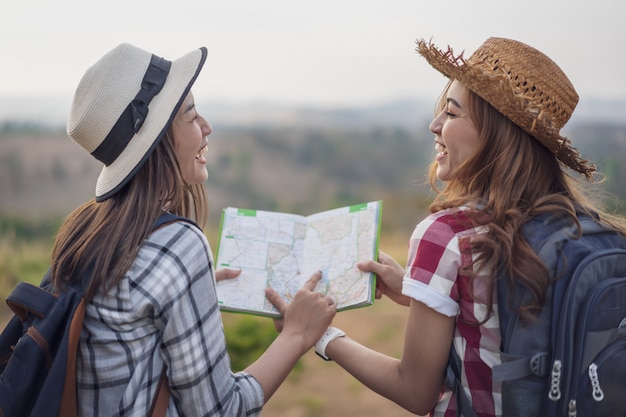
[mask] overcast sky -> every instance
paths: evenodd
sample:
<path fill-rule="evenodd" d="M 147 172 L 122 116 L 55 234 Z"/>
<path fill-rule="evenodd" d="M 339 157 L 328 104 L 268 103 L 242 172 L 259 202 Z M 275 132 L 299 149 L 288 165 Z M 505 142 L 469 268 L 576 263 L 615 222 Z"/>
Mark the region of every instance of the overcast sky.
<path fill-rule="evenodd" d="M 384 102 L 402 98 L 425 97 L 434 101 L 446 81 L 414 52 L 415 38 L 431 38 L 442 47 L 450 43 L 456 51 L 466 50 L 468 55 L 490 36 L 510 37 L 529 43 L 551 56 L 570 77 L 582 99 L 599 98 L 626 99 L 626 61 L 623 43 L 626 39 L 626 2 L 619 0 L 572 1 L 538 0 L 513 1 L 503 0 L 375 0 L 169 0 L 110 0 L 95 2 L 84 0 L 26 0 L 22 1 L 4 1 L 0 9 L 0 97 L 36 98 L 59 95 L 70 100 L 78 81 L 88 66 L 121 42 L 129 42 L 169 59 L 174 59 L 199 46 L 206 46 L 209 51 L 208 61 L 193 91 L 197 99 L 236 102 L 263 101 L 284 104 L 300 104 L 326 106 L 349 106 Z"/>

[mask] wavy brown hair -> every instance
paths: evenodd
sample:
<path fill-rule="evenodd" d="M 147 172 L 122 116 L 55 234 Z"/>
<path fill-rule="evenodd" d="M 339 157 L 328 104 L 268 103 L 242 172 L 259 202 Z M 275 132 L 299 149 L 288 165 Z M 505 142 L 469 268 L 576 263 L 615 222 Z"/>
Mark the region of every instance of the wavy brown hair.
<path fill-rule="evenodd" d="M 56 290 L 61 290 L 91 266 L 94 271 L 86 296 L 90 300 L 98 290 L 113 287 L 122 279 L 132 264 L 142 243 L 150 233 L 153 225 L 164 209 L 176 214 L 194 219 L 201 227 L 205 225 L 208 213 L 207 193 L 203 184 L 189 185 L 183 179 L 174 151 L 173 135 L 170 129 L 128 184 L 108 199 L 101 202 L 91 200 L 80 206 L 69 215 L 58 231 L 52 254 L 51 278 Z"/>
<path fill-rule="evenodd" d="M 576 180 L 563 169 L 549 150 L 477 95 L 468 90 L 469 96 L 468 108 L 470 117 L 479 134 L 479 144 L 475 153 L 454 171 L 454 179 L 445 183 L 440 187 L 436 176 L 437 166 L 436 161 L 429 168 L 429 181 L 437 196 L 429 208 L 431 212 L 462 206 L 470 206 L 469 215 L 479 224 L 488 226 L 488 231 L 473 240 L 472 249 L 477 255 L 474 262 L 489 268 L 492 280 L 489 284 L 488 299 L 489 312 L 485 320 L 493 313 L 493 287 L 499 272 L 508 278 L 510 290 L 515 289 L 515 282 L 527 288 L 531 295 L 531 300 L 517 311 L 524 320 L 531 320 L 540 312 L 550 280 L 548 270 L 521 234 L 521 226 L 535 216 L 548 213 L 580 226 L 576 213 L 595 214 L 604 222 L 616 228 L 626 235 L 626 227 L 622 218 L 608 214 L 591 201 L 592 186 Z M 438 112 L 445 108 L 445 99 L 450 82 L 438 102 Z"/>

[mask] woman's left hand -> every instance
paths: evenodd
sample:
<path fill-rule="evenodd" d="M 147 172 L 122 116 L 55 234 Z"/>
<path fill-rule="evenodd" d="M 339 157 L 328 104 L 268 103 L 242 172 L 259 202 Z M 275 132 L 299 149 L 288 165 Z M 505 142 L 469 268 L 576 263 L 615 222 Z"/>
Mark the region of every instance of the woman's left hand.
<path fill-rule="evenodd" d="M 226 268 L 221 268 L 223 269 L 216 270 L 215 273 L 215 277 L 216 281 L 218 281 L 235 278 L 240 275 L 241 271 L 241 269 Z"/>

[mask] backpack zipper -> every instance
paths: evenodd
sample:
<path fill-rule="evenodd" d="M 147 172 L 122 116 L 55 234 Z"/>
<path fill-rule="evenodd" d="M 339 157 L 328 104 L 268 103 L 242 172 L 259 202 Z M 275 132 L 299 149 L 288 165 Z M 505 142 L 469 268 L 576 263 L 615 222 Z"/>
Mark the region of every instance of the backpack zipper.
<path fill-rule="evenodd" d="M 601 388 L 599 379 L 597 371 L 598 367 L 595 363 L 590 363 L 588 370 L 588 374 L 591 382 L 592 388 L 592 396 L 595 401 L 598 402 L 602 401 L 604 398 L 604 394 Z"/>
<path fill-rule="evenodd" d="M 567 413 L 568 417 L 576 417 L 577 413 L 576 406 L 576 401 L 577 400 L 573 399 L 568 402 L 567 411 Z"/>
<path fill-rule="evenodd" d="M 553 369 L 550 386 L 549 398 L 553 401 L 558 401 L 565 393 L 565 398 L 571 398 L 570 389 L 572 382 L 572 375 L 563 375 L 562 369 L 571 369 L 574 354 L 573 353 L 575 343 L 574 338 L 577 315 L 574 315 L 572 311 L 576 303 L 571 302 L 573 297 L 572 293 L 576 290 L 580 276 L 580 271 L 592 261 L 588 258 L 584 258 L 573 273 L 567 285 L 563 299 L 563 306 L 560 313 L 558 321 L 559 322 L 557 340 L 554 353 Z M 566 412 L 568 416 L 573 417 L 576 415 L 576 406 L 575 401 L 572 405 L 569 401 L 565 406 L 566 410 L 561 410 Z M 555 284 L 559 284 L 558 280 Z"/>
<path fill-rule="evenodd" d="M 553 390 L 561 396 L 568 399 L 564 410 L 569 417 L 575 417 L 577 413 L 576 397 L 578 393 L 572 392 L 572 387 L 576 388 L 583 369 L 573 369 L 573 364 L 583 362 L 583 347 L 574 341 L 575 335 L 580 333 L 585 328 L 588 316 L 587 309 L 591 301 L 613 285 L 620 282 L 622 278 L 612 278 L 596 283 L 596 287 L 574 316 L 573 311 L 573 303 L 566 301 L 572 299 L 571 292 L 575 291 L 580 279 L 581 272 L 589 263 L 600 258 L 596 257 L 593 259 L 584 259 L 573 273 L 565 294 L 563 307 L 559 319 L 559 332 L 553 367 L 559 362 L 559 367 L 572 370 L 572 375 L 564 375 L 561 371 L 551 379 L 549 398 L 553 401 L 557 401 L 556 394 L 552 396 Z M 607 251 L 604 255 L 611 256 L 615 251 Z M 591 377 L 589 367 L 586 372 Z M 566 339 L 568 332 L 572 337 Z M 559 389 L 562 380 L 563 388 Z"/>
<path fill-rule="evenodd" d="M 558 401 L 561 397 L 560 385 L 561 373 L 561 360 L 555 360 L 550 374 L 550 387 L 548 396 L 550 400 L 554 401 Z"/>

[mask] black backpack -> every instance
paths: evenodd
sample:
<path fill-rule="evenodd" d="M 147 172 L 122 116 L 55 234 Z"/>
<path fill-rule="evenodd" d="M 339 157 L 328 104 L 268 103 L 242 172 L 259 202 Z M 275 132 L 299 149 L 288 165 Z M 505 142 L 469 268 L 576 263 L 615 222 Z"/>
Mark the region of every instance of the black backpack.
<path fill-rule="evenodd" d="M 515 311 L 524 301 L 525 292 L 518 290 L 511 310 L 506 297 L 506 285 L 501 278 L 498 282 L 498 304 L 502 342 L 502 364 L 493 368 L 494 382 L 502 381 L 502 415 L 508 417 L 522 417 L 626 416 L 626 238 L 587 217 L 580 217 L 583 237 L 573 240 L 577 230 L 575 226 L 563 227 L 561 223 L 547 219 L 535 219 L 524 226 L 524 235 L 556 279 L 548 288 L 545 304 L 536 322 L 529 325 L 523 325 Z M 453 346 L 446 377 L 447 384 L 456 393 L 458 416 L 473 417 L 477 416 L 460 384 L 460 359 Z"/>
<path fill-rule="evenodd" d="M 71 287 L 59 294 L 52 293 L 48 270 L 40 287 L 24 282 L 19 283 L 7 298 L 6 302 L 15 314 L 0 335 L 0 417 L 39 417 L 76 416 L 77 399 L 76 394 L 76 356 L 85 310 L 85 302 L 84 295 L 92 275 L 90 270 L 79 280 L 75 280 Z M 150 415 L 157 412 L 165 415 L 169 399 L 169 392 L 164 368 Z M 178 220 L 193 223 L 188 219 L 168 213 L 163 213 L 153 227 L 153 231 L 162 226 Z"/>

